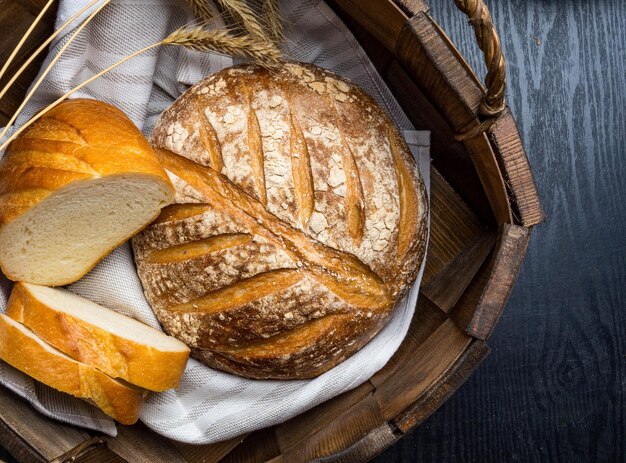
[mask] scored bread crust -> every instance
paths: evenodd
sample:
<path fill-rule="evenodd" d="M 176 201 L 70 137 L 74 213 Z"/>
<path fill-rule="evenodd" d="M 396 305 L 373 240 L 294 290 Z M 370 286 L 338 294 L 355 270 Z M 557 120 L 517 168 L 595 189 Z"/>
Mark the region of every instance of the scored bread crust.
<path fill-rule="evenodd" d="M 0 162 L 0 265 L 6 276 L 15 281 L 24 279 L 25 270 L 9 268 L 5 254 L 12 243 L 7 243 L 6 226 L 55 195 L 75 185 L 105 178 L 118 179 L 139 178 L 156 183 L 163 192 L 162 205 L 170 204 L 174 198 L 174 192 L 169 178 L 159 164 L 149 143 L 129 118 L 120 110 L 104 102 L 88 99 L 76 99 L 64 101 L 46 113 L 8 146 Z M 146 225 L 149 220 L 112 245 L 79 276 L 71 278 L 62 275 L 50 277 L 50 281 L 30 281 L 34 283 L 58 286 L 71 283 L 85 274 L 112 250 Z M 158 215 L 158 209 L 152 218 Z"/>
<path fill-rule="evenodd" d="M 147 297 L 165 330 L 192 347 L 192 356 L 213 367 L 251 378 L 306 378 L 322 374 L 361 348 L 383 327 L 417 275 L 425 252 L 427 208 L 425 188 L 409 149 L 391 119 L 368 95 L 346 79 L 311 65 L 287 63 L 280 69 L 269 70 L 253 65 L 240 65 L 217 73 L 192 87 L 161 115 L 150 139 L 177 190 L 176 205 L 166 208 L 158 219 L 132 241 L 138 269 Z"/>
<path fill-rule="evenodd" d="M 123 383 L 112 378 L 92 367 L 74 360 L 52 347 L 47 345 L 22 325 L 3 314 L 0 314 L 0 359 L 37 380 L 53 388 L 80 398 L 91 400 L 106 414 L 123 424 L 134 424 L 138 419 L 142 403 L 147 391 Z"/>
<path fill-rule="evenodd" d="M 158 392 L 177 387 L 186 365 L 190 350 L 181 342 L 178 350 L 163 350 L 157 345 L 138 342 L 94 325 L 82 319 L 55 309 L 41 300 L 29 290 L 30 284 L 16 283 L 13 287 L 7 306 L 6 314 L 13 319 L 25 325 L 44 341 L 76 360 L 94 367 L 115 378 L 120 378 L 139 387 Z M 133 329 L 128 323 L 119 329 Z M 153 330 L 160 335 L 166 337 L 162 332 Z M 128 322 L 139 323 L 129 318 Z M 65 290 L 55 289 L 60 292 Z"/>

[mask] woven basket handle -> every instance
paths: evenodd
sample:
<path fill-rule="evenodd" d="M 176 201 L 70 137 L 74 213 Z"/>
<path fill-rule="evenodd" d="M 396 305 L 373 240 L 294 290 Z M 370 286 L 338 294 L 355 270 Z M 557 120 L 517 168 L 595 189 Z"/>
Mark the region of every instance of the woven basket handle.
<path fill-rule="evenodd" d="M 488 72 L 485 80 L 486 94 L 480 106 L 480 114 L 489 117 L 494 117 L 500 114 L 506 106 L 504 94 L 506 85 L 506 64 L 499 37 L 494 25 L 488 8 L 483 0 L 455 0 L 455 5 L 470 18 L 469 22 L 473 26 L 479 47 L 483 52 Z"/>

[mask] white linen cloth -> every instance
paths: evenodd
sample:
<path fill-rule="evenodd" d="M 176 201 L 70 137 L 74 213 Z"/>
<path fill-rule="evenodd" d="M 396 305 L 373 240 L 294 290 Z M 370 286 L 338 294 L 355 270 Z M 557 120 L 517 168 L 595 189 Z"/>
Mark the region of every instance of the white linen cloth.
<path fill-rule="evenodd" d="M 141 419 L 149 428 L 169 438 L 195 444 L 212 443 L 282 422 L 361 384 L 382 368 L 397 349 L 406 334 L 416 303 L 423 267 L 419 277 L 406 299 L 400 304 L 389 324 L 367 345 L 352 357 L 330 371 L 312 380 L 282 381 L 250 380 L 213 370 L 191 359 L 178 389 L 150 395 L 141 412 Z M 112 0 L 84 30 L 62 56 L 18 121 L 19 125 L 41 108 L 91 75 L 138 49 L 160 40 L 173 30 L 192 20 L 184 0 Z M 283 0 L 280 6 L 286 25 L 285 55 L 292 59 L 313 63 L 351 79 L 363 88 L 388 111 L 401 128 L 429 187 L 429 132 L 415 131 L 356 40 L 330 9 L 320 0 Z M 92 83 L 74 96 L 100 99 L 120 107 L 148 135 L 161 112 L 192 84 L 209 74 L 233 64 L 233 59 L 221 55 L 193 52 L 177 47 L 160 47 L 136 58 Z M 93 301 L 159 328 L 159 324 L 146 301 L 135 269 L 130 247 L 127 243 L 117 249 L 81 280 L 69 286 L 71 290 Z M 42 413 L 53 418 L 114 436 L 116 429 L 114 422 L 97 409 L 80 400 L 58 392 L 33 380 L 5 363 L 0 361 L 0 382 L 27 400 Z M 61 0 L 57 20 L 57 27 L 85 5 L 86 0 Z M 4 311 L 12 283 L 0 275 L 0 311 Z M 71 29 L 61 35 L 53 44 L 47 62 L 68 39 Z"/>

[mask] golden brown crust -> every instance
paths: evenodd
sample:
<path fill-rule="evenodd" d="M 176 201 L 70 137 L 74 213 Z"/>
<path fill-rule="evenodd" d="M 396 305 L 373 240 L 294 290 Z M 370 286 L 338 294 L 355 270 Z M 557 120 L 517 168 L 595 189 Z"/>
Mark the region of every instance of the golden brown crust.
<path fill-rule="evenodd" d="M 19 370 L 39 381 L 60 391 L 74 396 L 91 400 L 108 415 L 123 424 L 134 424 L 138 419 L 142 402 L 145 395 L 145 391 L 122 383 L 112 378 L 90 366 L 73 360 L 54 349 L 45 347 L 45 343 L 25 334 L 27 330 L 19 328 L 19 324 L 5 315 L 0 314 L 0 358 Z"/>
<path fill-rule="evenodd" d="M 164 112 L 150 139 L 177 189 L 177 202 L 198 204 L 177 207 L 133 240 L 137 264 L 147 297 L 165 329 L 191 346 L 193 356 L 214 367 L 252 378 L 304 378 L 319 375 L 358 350 L 380 330 L 417 275 L 425 252 L 427 207 L 425 188 L 409 149 L 388 116 L 366 94 L 351 83 L 327 71 L 308 65 L 287 62 L 282 70 L 268 70 L 248 64 L 221 71 L 193 87 Z M 187 260 L 175 252 L 188 246 L 196 251 L 206 239 L 231 234 L 251 236 L 250 240 L 216 252 L 190 253 Z M 176 259 L 151 260 L 150 255 L 167 255 L 173 248 Z M 332 319 L 332 329 L 307 337 Z M 311 343 L 281 342 L 286 339 L 309 339 Z M 259 277 L 267 286 L 261 290 L 254 285 Z M 217 164 L 215 146 L 221 150 Z M 207 142 L 207 131 L 215 136 Z"/>
<path fill-rule="evenodd" d="M 154 346 L 139 343 L 100 328 L 80 319 L 54 309 L 41 301 L 22 283 L 15 283 L 7 305 L 7 315 L 26 326 L 44 341 L 76 360 L 99 369 L 110 376 L 123 379 L 130 383 L 149 390 L 160 392 L 178 386 L 186 365 L 189 354 L 189 350 L 173 351 L 163 351 Z"/>
<path fill-rule="evenodd" d="M 74 181 L 90 179 L 109 175 L 135 173 L 154 176 L 168 185 L 172 184 L 156 159 L 152 149 L 143 135 L 129 119 L 118 109 L 103 102 L 87 99 L 66 100 L 48 112 L 8 146 L 0 165 L 0 226 L 9 222 L 35 205 L 52 192 Z"/>

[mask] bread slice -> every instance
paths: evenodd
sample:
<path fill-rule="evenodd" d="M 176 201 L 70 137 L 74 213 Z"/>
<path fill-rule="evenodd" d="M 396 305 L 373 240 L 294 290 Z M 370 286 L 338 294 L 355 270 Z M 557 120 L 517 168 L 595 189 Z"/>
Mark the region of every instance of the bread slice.
<path fill-rule="evenodd" d="M 91 400 L 108 415 L 123 424 L 133 424 L 138 420 L 141 405 L 147 391 L 145 391 L 112 378 L 92 367 L 74 360 L 44 342 L 24 326 L 5 315 L 0 313 L 0 359 L 37 380 L 58 390 L 80 398 Z"/>
<path fill-rule="evenodd" d="M 143 135 L 121 111 L 103 102 L 79 99 L 66 101 L 51 110 L 9 145 L 0 163 L 0 266 L 9 279 L 51 286 L 65 285 L 78 280 L 113 249 L 138 232 L 157 217 L 162 207 L 171 203 L 174 198 L 173 186 Z"/>
<path fill-rule="evenodd" d="M 189 356 L 189 348 L 180 341 L 131 318 L 110 310 L 61 288 L 52 288 L 17 282 L 14 286 L 7 308 L 7 315 L 28 327 L 43 340 L 73 358 L 98 369 L 112 377 L 119 378 L 146 389 L 159 392 L 178 386 Z"/>

